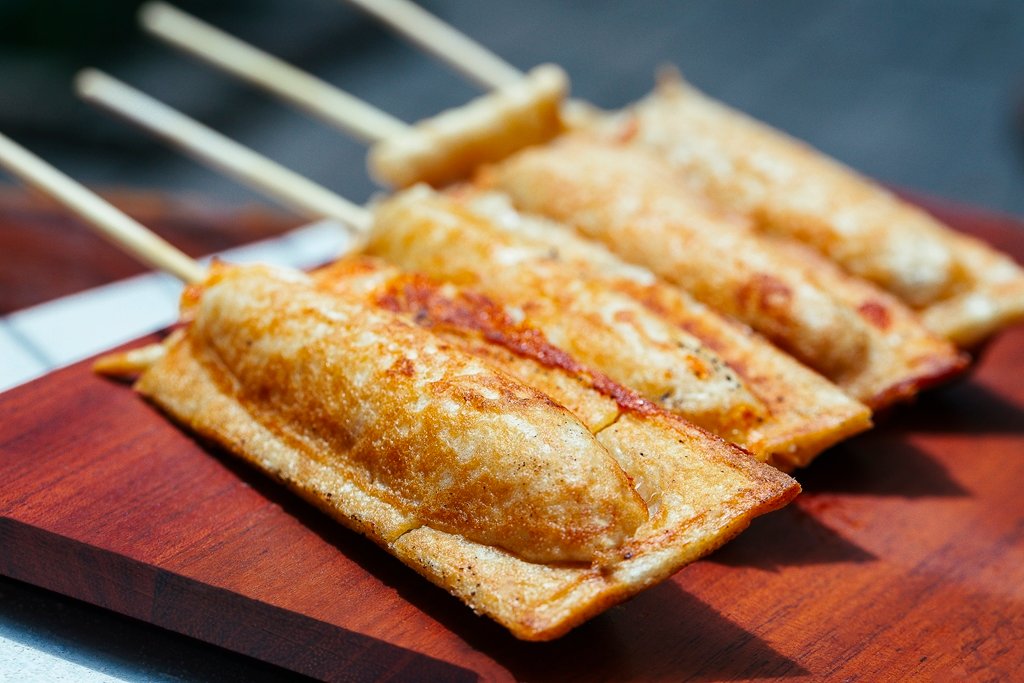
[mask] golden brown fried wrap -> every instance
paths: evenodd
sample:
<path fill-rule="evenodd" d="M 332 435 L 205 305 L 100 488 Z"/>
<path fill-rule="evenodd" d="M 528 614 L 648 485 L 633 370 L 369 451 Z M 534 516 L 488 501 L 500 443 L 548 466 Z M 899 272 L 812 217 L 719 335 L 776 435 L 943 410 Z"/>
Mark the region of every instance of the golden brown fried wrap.
<path fill-rule="evenodd" d="M 472 287 L 501 302 L 578 359 L 652 401 L 787 469 L 806 463 L 824 448 L 870 426 L 868 409 L 759 339 L 745 334 L 679 293 L 670 314 L 649 305 L 654 295 L 646 290 L 672 289 L 655 282 L 655 277 L 626 265 L 596 245 L 580 239 L 569 230 L 520 215 L 498 196 L 469 197 L 469 202 L 420 188 L 400 194 L 377 208 L 366 251 L 406 268 Z M 714 343 L 726 353 L 709 349 L 709 342 L 686 329 L 693 324 L 706 334 L 714 329 Z M 730 355 L 754 381 L 730 368 Z"/>
<path fill-rule="evenodd" d="M 687 186 L 723 209 L 745 215 L 759 231 L 799 240 L 828 257 L 848 272 L 871 281 L 918 310 L 929 329 L 964 347 L 976 344 L 1003 327 L 1024 318 L 1024 272 L 1013 260 L 975 239 L 953 231 L 923 211 L 903 201 L 875 183 L 804 144 L 707 97 L 673 73 L 666 73 L 652 94 L 613 120 L 611 133 L 655 150 L 676 169 Z"/>
<path fill-rule="evenodd" d="M 569 86 L 567 76 L 559 67 L 549 64 L 536 67 L 519 82 L 493 93 L 490 97 L 444 112 L 411 126 L 404 135 L 384 140 L 372 148 L 368 157 L 368 169 L 376 179 L 395 187 L 405 187 L 421 181 L 439 186 L 462 179 L 482 164 L 499 160 L 523 147 L 548 141 L 564 131 L 560 108 Z"/>
<path fill-rule="evenodd" d="M 518 208 L 565 222 L 584 235 L 602 242 L 628 261 L 645 266 L 713 308 L 741 320 L 875 409 L 885 406 L 962 369 L 966 362 L 950 344 L 930 333 L 893 297 L 839 271 L 811 250 L 795 242 L 759 236 L 740 220 L 715 212 L 681 186 L 673 170 L 649 151 L 575 133 L 547 146 L 527 149 L 480 174 L 483 185 L 507 191 Z"/>
<path fill-rule="evenodd" d="M 604 285 L 634 298 L 665 320 L 692 334 L 739 376 L 752 393 L 767 407 L 769 417 L 746 432 L 743 444 L 755 453 L 768 453 L 768 461 L 785 470 L 806 465 L 822 450 L 870 426 L 870 411 L 830 382 L 775 347 L 750 329 L 714 312 L 681 290 L 654 276 L 649 270 L 625 263 L 599 243 L 581 238 L 564 225 L 515 211 L 504 194 L 468 192 L 464 189 L 458 193 L 465 195 L 471 209 L 489 217 L 492 225 L 516 236 L 546 246 L 568 270 L 576 272 L 578 277 L 600 280 Z"/>
<path fill-rule="evenodd" d="M 669 574 L 730 538 L 754 516 L 784 504 L 797 493 L 797 483 L 732 446 L 672 416 L 582 366 L 553 364 L 544 371 L 565 374 L 564 391 L 599 394 L 578 404 L 597 405 L 610 398 L 616 415 L 602 427 L 589 429 L 568 409 L 499 368 L 500 353 L 473 355 L 466 350 L 486 341 L 477 326 L 455 324 L 475 317 L 472 298 L 460 300 L 420 279 L 361 260 L 309 276 L 264 268 L 218 268 L 207 282 L 186 295 L 188 325 L 168 338 L 161 353 L 131 353 L 121 363 L 127 370 L 149 362 L 136 388 L 186 426 L 274 476 L 348 526 L 363 533 L 474 608 L 498 620 L 520 638 L 549 639 Z M 540 359 L 557 351 L 535 335 Z M 438 316 L 443 310 L 463 310 L 461 315 Z M 510 368 L 530 357 L 519 353 Z M 117 370 L 117 360 L 106 362 L 107 371 Z"/>

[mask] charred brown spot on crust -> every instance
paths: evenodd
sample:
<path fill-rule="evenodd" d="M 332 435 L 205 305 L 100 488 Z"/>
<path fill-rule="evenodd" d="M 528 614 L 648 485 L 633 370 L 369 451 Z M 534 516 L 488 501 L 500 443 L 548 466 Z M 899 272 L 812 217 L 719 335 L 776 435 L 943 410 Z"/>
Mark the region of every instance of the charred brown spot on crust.
<path fill-rule="evenodd" d="M 389 373 L 399 374 L 408 377 L 414 376 L 415 370 L 415 365 L 412 360 L 406 357 L 402 357 L 391 366 L 388 370 Z"/>
<path fill-rule="evenodd" d="M 376 303 L 387 310 L 411 316 L 418 325 L 425 327 L 440 327 L 479 334 L 488 342 L 501 346 L 521 356 L 532 359 L 544 366 L 559 369 L 585 380 L 594 389 L 615 401 L 621 410 L 643 414 L 662 413 L 661 409 L 631 390 L 617 383 L 602 373 L 582 365 L 566 352 L 551 344 L 542 332 L 527 325 L 514 322 L 502 307 L 489 298 L 478 293 L 459 291 L 452 296 L 442 291 L 442 287 L 427 277 L 419 274 L 404 274 L 394 277 L 377 296 Z"/>
<path fill-rule="evenodd" d="M 441 381 L 431 384 L 431 390 L 438 396 L 447 396 L 455 399 L 461 404 L 469 405 L 479 411 L 485 411 L 493 409 L 495 405 L 512 405 L 541 402 L 548 405 L 557 405 L 550 397 L 539 392 L 532 392 L 525 394 L 516 391 L 513 386 L 496 378 L 474 377 L 474 384 L 470 386 L 460 382 L 448 381 Z M 493 392 L 493 396 L 488 396 L 480 389 L 486 389 Z"/>
<path fill-rule="evenodd" d="M 687 366 L 695 377 L 700 380 L 707 380 L 711 375 L 711 368 L 709 368 L 708 364 L 696 356 L 689 353 L 686 357 Z"/>
<path fill-rule="evenodd" d="M 539 301 L 531 300 L 521 304 L 520 309 L 526 314 L 542 312 L 545 308 Z"/>
<path fill-rule="evenodd" d="M 698 339 L 706 347 L 715 353 L 720 354 L 727 350 L 725 346 L 714 329 L 709 330 L 699 319 L 692 318 L 684 320 L 675 320 L 678 327 Z M 652 292 L 650 288 L 642 285 L 634 286 L 620 284 L 617 289 L 636 299 L 649 310 L 663 317 L 671 319 L 677 318 L 672 313 Z M 742 379 L 749 380 L 753 377 L 749 368 L 741 360 L 734 358 L 728 361 L 728 367 Z M 702 362 L 699 358 L 693 357 L 694 361 Z"/>
<path fill-rule="evenodd" d="M 767 419 L 765 416 L 756 412 L 750 406 L 737 406 L 732 411 L 730 416 L 733 424 L 740 425 L 748 428 L 754 425 L 762 423 Z"/>
<path fill-rule="evenodd" d="M 738 290 L 737 299 L 742 309 L 756 309 L 778 317 L 785 317 L 792 300 L 792 291 L 784 282 L 768 274 L 756 273 Z"/>
<path fill-rule="evenodd" d="M 871 324 L 883 331 L 888 329 L 892 323 L 890 311 L 883 303 L 873 300 L 869 300 L 862 304 L 857 309 L 861 316 Z"/>

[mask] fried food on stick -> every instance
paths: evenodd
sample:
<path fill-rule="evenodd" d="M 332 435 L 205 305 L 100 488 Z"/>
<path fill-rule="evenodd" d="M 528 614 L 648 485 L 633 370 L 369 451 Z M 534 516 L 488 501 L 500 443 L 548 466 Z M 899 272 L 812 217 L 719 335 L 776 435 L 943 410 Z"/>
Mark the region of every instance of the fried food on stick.
<path fill-rule="evenodd" d="M 568 79 L 564 71 L 553 65 L 540 65 L 515 83 L 493 94 L 491 98 L 472 101 L 465 106 L 443 112 L 409 128 L 401 134 L 385 138 L 382 143 L 371 148 L 367 163 L 375 176 L 388 179 L 390 185 L 401 188 L 421 182 L 441 186 L 463 179 L 484 163 L 498 161 L 527 146 L 547 142 L 565 130 L 560 109 L 568 90 Z"/>
<path fill-rule="evenodd" d="M 369 157 L 372 174 L 387 184 L 404 188 L 422 180 L 439 186 L 460 178 L 480 163 L 497 161 L 527 144 L 540 144 L 562 132 L 566 123 L 651 147 L 681 171 L 683 182 L 723 209 L 743 214 L 760 230 L 805 242 L 852 274 L 870 280 L 919 312 L 929 329 L 966 349 L 1024 317 L 1024 271 L 1011 259 L 976 240 L 963 236 L 823 155 L 700 94 L 676 75 L 666 74 L 655 94 L 620 115 L 604 116 L 579 103 L 563 104 L 569 79 L 556 66 L 544 65 L 516 79 L 517 70 L 405 0 L 390 0 L 386 4 L 359 2 L 364 9 L 495 91 L 481 100 L 409 126 L 341 91 L 164 3 L 150 3 L 139 16 L 148 31 L 195 55 L 271 91 L 360 138 L 378 142 Z"/>
<path fill-rule="evenodd" d="M 643 265 L 713 308 L 740 319 L 874 409 L 886 406 L 963 369 L 965 360 L 952 345 L 929 333 L 899 301 L 870 285 L 846 275 L 811 250 L 792 242 L 758 235 L 739 219 L 715 212 L 681 186 L 672 170 L 649 151 L 574 133 L 548 145 L 529 148 L 479 174 L 481 184 L 508 192 L 517 208 L 564 222 L 588 237 L 601 241 L 627 261 Z"/>
<path fill-rule="evenodd" d="M 820 378 L 787 369 L 787 363 L 770 363 L 771 354 L 757 350 L 765 345 L 752 337 L 738 354 L 729 342 L 723 345 L 750 382 L 756 382 L 762 395 L 755 399 L 722 360 L 704 347 L 718 340 L 707 330 L 720 328 L 706 319 L 722 320 L 702 309 L 691 316 L 666 320 L 664 311 L 654 312 L 608 288 L 574 282 L 574 273 L 545 258 L 533 266 L 545 270 L 517 283 L 514 278 L 526 273 L 506 273 L 513 279 L 490 288 L 500 300 L 515 292 L 521 303 L 528 303 L 534 322 L 544 313 L 548 331 L 574 354 L 604 370 L 642 394 L 787 469 L 807 462 L 822 449 L 868 425 L 867 409 L 823 384 Z M 205 162 L 311 216 L 335 217 L 361 230 L 372 222 L 370 213 L 122 83 L 97 71 L 87 70 L 76 80 L 83 96 L 131 120 Z M 519 91 L 528 103 L 540 97 L 539 104 L 524 106 L 520 112 L 554 111 L 539 82 L 538 87 Z M 543 255 L 565 249 L 551 243 L 550 230 L 540 229 Z M 658 304 L 662 308 L 696 311 L 694 302 L 687 300 L 680 305 Z M 701 341 L 679 328 L 694 324 L 707 337 Z M 493 267 L 500 272 L 507 271 L 506 252 Z M 718 336 L 731 337 L 727 324 Z M 519 97 L 501 99 L 501 103 L 518 102 Z M 579 240 L 563 229 L 562 238 Z M 530 219 L 519 217 L 520 225 L 529 225 Z M 423 171 L 423 164 L 412 164 L 413 168 Z"/>
<path fill-rule="evenodd" d="M 650 400 L 753 452 L 756 456 L 784 469 L 805 465 L 823 449 L 870 426 L 868 409 L 762 340 L 745 333 L 675 289 L 658 282 L 650 273 L 623 263 L 598 245 L 581 239 L 568 229 L 516 213 L 501 196 L 459 192 L 443 196 L 421 186 L 400 194 L 376 207 L 373 225 L 366 241 L 366 251 L 407 269 L 471 287 L 504 304 L 575 357 Z"/>
<path fill-rule="evenodd" d="M 618 601 L 662 579 L 740 532 L 754 516 L 786 504 L 800 490 L 795 481 L 739 449 L 668 413 L 574 361 L 532 329 L 516 328 L 524 343 L 498 345 L 491 354 L 466 352 L 484 341 L 489 310 L 474 300 L 370 262 L 345 263 L 312 276 L 285 269 L 214 267 L 208 270 L 0 133 L 0 165 L 56 199 L 130 253 L 177 274 L 190 285 L 183 296 L 183 326 L 158 345 L 109 357 L 96 364 L 100 372 L 141 374 L 135 387 L 179 422 L 277 478 L 345 524 L 367 536 L 477 610 L 496 619 L 521 638 L 553 638 Z M 553 386 L 571 407 L 609 416 L 585 423 L 570 409 L 530 385 Z M 419 325 L 444 327 L 439 336 Z M 562 382 L 545 379 L 562 372 Z"/>
<path fill-rule="evenodd" d="M 369 261 L 345 262 L 309 276 L 279 269 L 216 267 L 207 280 L 184 296 L 185 327 L 171 335 L 136 384 L 137 389 L 181 423 L 274 476 L 348 526 L 364 534 L 475 609 L 501 622 L 520 638 L 550 639 L 712 550 L 746 526 L 752 517 L 782 505 L 799 491 L 794 481 L 714 436 L 663 411 L 597 373 L 570 362 L 552 362 L 558 351 L 534 331 L 535 354 L 499 344 L 486 354 L 470 352 L 487 342 L 474 299 Z M 568 404 L 599 406 L 612 414 L 589 426 L 567 408 L 528 384 L 550 374 L 564 374 L 560 386 Z M 137 369 L 141 354 L 125 359 L 125 369 Z M 107 372 L 118 369 L 117 359 L 106 361 Z M 531 356 L 540 367 L 525 371 Z"/>
<path fill-rule="evenodd" d="M 845 273 L 817 253 L 790 240 L 759 234 L 740 217 L 718 210 L 686 188 L 669 165 L 652 152 L 597 133 L 576 132 L 521 151 L 480 171 L 477 182 L 509 193 L 518 208 L 574 225 L 585 236 L 602 241 L 626 260 L 644 266 L 716 310 L 743 321 L 806 364 L 842 386 L 853 396 L 876 410 L 911 397 L 920 390 L 962 371 L 967 360 L 950 344 L 931 333 L 894 297 Z M 464 152 L 450 139 L 434 134 L 429 119 L 400 136 L 384 139 L 370 154 L 371 170 L 383 181 L 403 186 L 418 178 L 417 173 L 396 175 L 406 147 L 429 149 L 434 169 L 450 157 L 452 168 L 463 169 Z M 489 102 L 500 102 L 505 92 L 501 91 L 439 116 L 450 130 L 463 117 L 500 121 L 505 115 Z M 550 101 L 535 95 L 533 107 L 540 111 L 550 111 Z M 376 162 L 384 155 L 390 160 L 386 167 Z"/>
<path fill-rule="evenodd" d="M 192 321 L 181 345 L 202 361 L 212 381 L 229 393 L 259 421 L 303 453 L 315 470 L 328 468 L 405 513 L 379 528 L 383 538 L 392 540 L 417 522 L 460 534 L 476 542 L 499 546 L 534 562 L 589 561 L 618 546 L 648 517 L 645 506 L 618 465 L 594 443 L 588 430 L 539 392 L 527 390 L 466 355 L 445 353 L 417 329 L 338 293 L 322 295 L 302 276 L 252 267 L 216 270 L 193 305 Z M 155 374 L 143 374 L 139 390 L 149 396 Z"/>
<path fill-rule="evenodd" d="M 672 71 L 663 74 L 655 91 L 635 105 L 597 125 L 611 135 L 654 150 L 678 171 L 681 182 L 722 209 L 744 215 L 759 232 L 795 239 L 810 246 L 852 274 L 875 283 L 918 311 L 928 328 L 964 348 L 975 345 L 1004 327 L 1024 318 L 1024 271 L 1012 259 L 974 238 L 960 234 L 870 180 L 803 143 L 706 96 Z"/>

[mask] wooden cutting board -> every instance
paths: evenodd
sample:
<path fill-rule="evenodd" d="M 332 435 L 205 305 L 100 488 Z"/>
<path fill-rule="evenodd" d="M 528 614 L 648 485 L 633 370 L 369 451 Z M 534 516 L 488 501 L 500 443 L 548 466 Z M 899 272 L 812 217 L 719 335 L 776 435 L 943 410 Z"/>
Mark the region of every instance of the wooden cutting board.
<path fill-rule="evenodd" d="M 336 525 L 262 476 L 194 441 L 124 387 L 93 376 L 85 362 L 0 396 L 0 573 L 306 674 L 342 680 L 710 680 L 809 676 L 841 680 L 964 679 L 1010 680 L 1024 672 L 1024 330 L 1017 328 L 990 344 L 969 377 L 883 417 L 878 428 L 829 452 L 798 476 L 806 491 L 792 506 L 757 520 L 749 530 L 717 553 L 552 643 L 520 643 L 362 538 Z M 927 206 L 949 223 L 985 238 L 1024 262 L 1024 224 L 930 201 Z"/>

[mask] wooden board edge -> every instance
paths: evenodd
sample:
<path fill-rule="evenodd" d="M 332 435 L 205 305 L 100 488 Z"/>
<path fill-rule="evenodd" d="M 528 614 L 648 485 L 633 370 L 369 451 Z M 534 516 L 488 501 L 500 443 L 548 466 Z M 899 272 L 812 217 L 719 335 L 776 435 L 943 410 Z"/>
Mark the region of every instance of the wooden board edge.
<path fill-rule="evenodd" d="M 0 517 L 0 547 L 18 551 L 0 553 L 0 574 L 281 667 L 322 680 L 374 680 L 407 679 L 439 681 L 478 681 L 476 672 L 410 650 L 214 586 L 207 585 L 184 576 L 5 517 Z M 255 639 L 252 624 L 261 624 Z"/>

